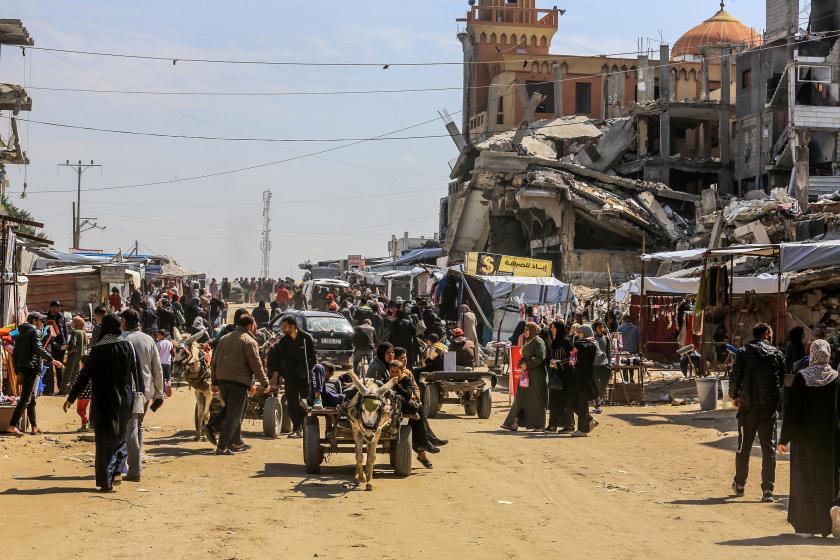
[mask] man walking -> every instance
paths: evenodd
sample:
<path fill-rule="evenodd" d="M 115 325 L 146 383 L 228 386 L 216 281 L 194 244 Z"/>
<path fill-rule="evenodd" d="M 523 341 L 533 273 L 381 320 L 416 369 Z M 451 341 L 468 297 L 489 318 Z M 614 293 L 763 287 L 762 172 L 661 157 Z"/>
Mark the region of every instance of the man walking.
<path fill-rule="evenodd" d="M 762 451 L 762 501 L 772 503 L 775 478 L 777 433 L 777 411 L 780 401 L 780 389 L 783 383 L 785 371 L 784 355 L 772 345 L 773 332 L 769 325 L 760 322 L 753 329 L 754 340 L 742 347 L 736 355 L 731 374 L 729 394 L 738 408 L 738 449 L 736 455 L 736 472 L 732 487 L 736 496 L 743 496 L 748 476 L 750 453 L 757 433 Z"/>
<path fill-rule="evenodd" d="M 365 319 L 362 323 L 355 327 L 352 342 L 354 350 L 352 358 L 352 363 L 353 371 L 360 375 L 359 365 L 366 359 L 368 364 L 372 361 L 376 344 L 375 342 L 376 336 L 375 330 L 370 319 Z"/>
<path fill-rule="evenodd" d="M 271 388 L 269 381 L 263 368 L 259 353 L 259 347 L 255 337 L 256 323 L 251 315 L 243 313 L 236 320 L 235 330 L 220 339 L 214 351 L 211 366 L 211 382 L 214 393 L 220 393 L 225 404 L 223 409 L 210 420 L 205 428 L 208 440 L 216 444 L 216 455 L 230 455 L 236 452 L 246 451 L 251 447 L 241 439 L 241 425 L 244 418 L 248 394 L 254 392 L 254 381 L 259 381 L 265 393 L 269 393 Z"/>
<path fill-rule="evenodd" d="M 305 413 L 299 402 L 308 398 L 309 394 L 309 388 L 308 383 L 310 370 L 317 363 L 314 345 L 314 340 L 310 334 L 300 330 L 296 319 L 292 316 L 286 316 L 281 321 L 281 328 L 284 335 L 270 350 L 268 356 L 268 366 L 274 381 L 278 375 L 284 378 L 286 396 L 293 427 L 293 433 L 288 438 L 303 438 L 303 421 Z"/>
<path fill-rule="evenodd" d="M 130 308 L 123 311 L 121 315 L 123 333 L 121 337 L 131 343 L 144 384 L 144 392 L 140 395 L 136 394 L 134 398 L 142 398 L 144 402 L 143 412 L 134 412 L 129 421 L 126 439 L 128 455 L 128 473 L 124 480 L 135 482 L 139 482 L 141 477 L 141 458 L 143 434 L 143 420 L 151 402 L 153 412 L 162 404 L 164 392 L 163 373 L 158 350 L 153 338 L 140 330 L 140 317 L 136 310 Z"/>
<path fill-rule="evenodd" d="M 33 435 L 40 433 L 37 423 L 36 414 L 36 396 L 38 381 L 41 375 L 41 360 L 51 361 L 53 367 L 59 369 L 63 368 L 62 362 L 54 359 L 43 347 L 41 343 L 42 330 L 47 316 L 40 313 L 34 312 L 27 315 L 27 321 L 19 326 L 19 334 L 16 340 L 12 357 L 14 367 L 17 374 L 23 381 L 21 394 L 6 432 L 21 438 L 23 434 L 17 427 L 24 410 L 27 412 Z"/>

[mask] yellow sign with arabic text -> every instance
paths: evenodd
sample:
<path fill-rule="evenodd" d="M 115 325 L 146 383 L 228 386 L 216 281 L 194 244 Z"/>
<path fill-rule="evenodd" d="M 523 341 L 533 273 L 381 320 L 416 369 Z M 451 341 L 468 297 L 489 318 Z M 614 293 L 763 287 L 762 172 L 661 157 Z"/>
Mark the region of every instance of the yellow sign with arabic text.
<path fill-rule="evenodd" d="M 466 273 L 471 275 L 486 276 L 546 277 L 551 277 L 553 272 L 553 265 L 551 261 L 521 257 L 508 256 L 488 253 L 471 252 L 466 254 Z"/>

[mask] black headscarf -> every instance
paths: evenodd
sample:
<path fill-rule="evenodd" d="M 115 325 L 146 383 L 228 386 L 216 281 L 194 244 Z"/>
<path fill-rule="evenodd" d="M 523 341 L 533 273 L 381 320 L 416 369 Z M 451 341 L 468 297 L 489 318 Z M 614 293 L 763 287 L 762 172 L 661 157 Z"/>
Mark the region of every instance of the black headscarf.
<path fill-rule="evenodd" d="M 120 336 L 122 332 L 120 317 L 114 313 L 109 313 L 104 316 L 100 324 L 101 325 L 100 336 L 111 335 Z"/>
<path fill-rule="evenodd" d="M 383 342 L 377 347 L 376 352 L 377 357 L 384 363 L 386 359 L 385 356 L 388 350 L 389 350 L 395 347 L 392 344 L 387 342 Z"/>
<path fill-rule="evenodd" d="M 560 349 L 563 339 L 566 335 L 566 330 L 565 323 L 561 320 L 555 320 L 552 324 L 556 331 L 557 335 L 552 338 L 552 349 Z"/>

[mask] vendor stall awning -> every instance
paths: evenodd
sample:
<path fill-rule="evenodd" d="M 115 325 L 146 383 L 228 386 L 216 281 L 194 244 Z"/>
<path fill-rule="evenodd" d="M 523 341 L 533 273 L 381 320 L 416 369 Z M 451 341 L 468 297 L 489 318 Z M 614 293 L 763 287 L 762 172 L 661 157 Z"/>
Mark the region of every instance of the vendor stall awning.
<path fill-rule="evenodd" d="M 694 249 L 681 251 L 665 252 L 641 255 L 641 259 L 646 262 L 657 260 L 670 260 L 676 262 L 680 262 L 703 259 L 707 255 L 712 257 L 733 256 L 766 257 L 776 257 L 781 255 L 781 272 L 788 272 L 836 266 L 840 265 L 840 240 L 823 241 L 796 243 L 739 245 L 723 248 L 709 250 L 705 249 Z"/>
<path fill-rule="evenodd" d="M 694 294 L 698 293 L 700 281 L 699 277 L 682 278 L 670 277 L 654 277 L 645 279 L 645 293 L 651 293 L 681 295 Z M 744 277 L 735 277 L 733 283 L 733 294 L 741 294 L 751 291 L 761 294 L 777 294 L 779 287 L 777 275 L 767 274 L 761 274 L 756 276 Z M 640 294 L 641 279 L 637 278 L 620 286 L 616 291 L 616 301 L 624 301 L 632 294 Z M 781 286 L 782 293 L 786 291 L 790 282 L 789 278 L 783 276 Z"/>

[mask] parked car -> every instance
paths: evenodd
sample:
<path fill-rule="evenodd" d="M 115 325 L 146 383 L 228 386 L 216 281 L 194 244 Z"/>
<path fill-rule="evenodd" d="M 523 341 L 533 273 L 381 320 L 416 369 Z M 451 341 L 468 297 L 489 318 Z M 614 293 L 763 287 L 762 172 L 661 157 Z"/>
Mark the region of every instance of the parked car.
<path fill-rule="evenodd" d="M 351 365 L 353 350 L 352 340 L 354 330 L 350 322 L 341 314 L 318 311 L 290 310 L 278 316 L 270 322 L 270 329 L 279 335 L 281 331 L 281 322 L 284 317 L 291 316 L 295 318 L 300 328 L 314 337 L 316 354 L 319 360 L 327 360 L 340 365 Z"/>
<path fill-rule="evenodd" d="M 231 287 L 229 299 L 229 303 L 240 304 L 244 303 L 244 293 L 242 287 L 238 281 L 234 281 L 231 283 Z"/>
<path fill-rule="evenodd" d="M 350 284 L 344 281 L 332 279 L 323 279 L 319 280 L 311 280 L 304 282 L 302 288 L 306 304 L 309 309 L 320 310 L 326 310 L 326 301 L 325 297 L 328 293 L 332 293 L 335 297 L 335 301 L 337 302 L 343 290 L 350 287 Z"/>

